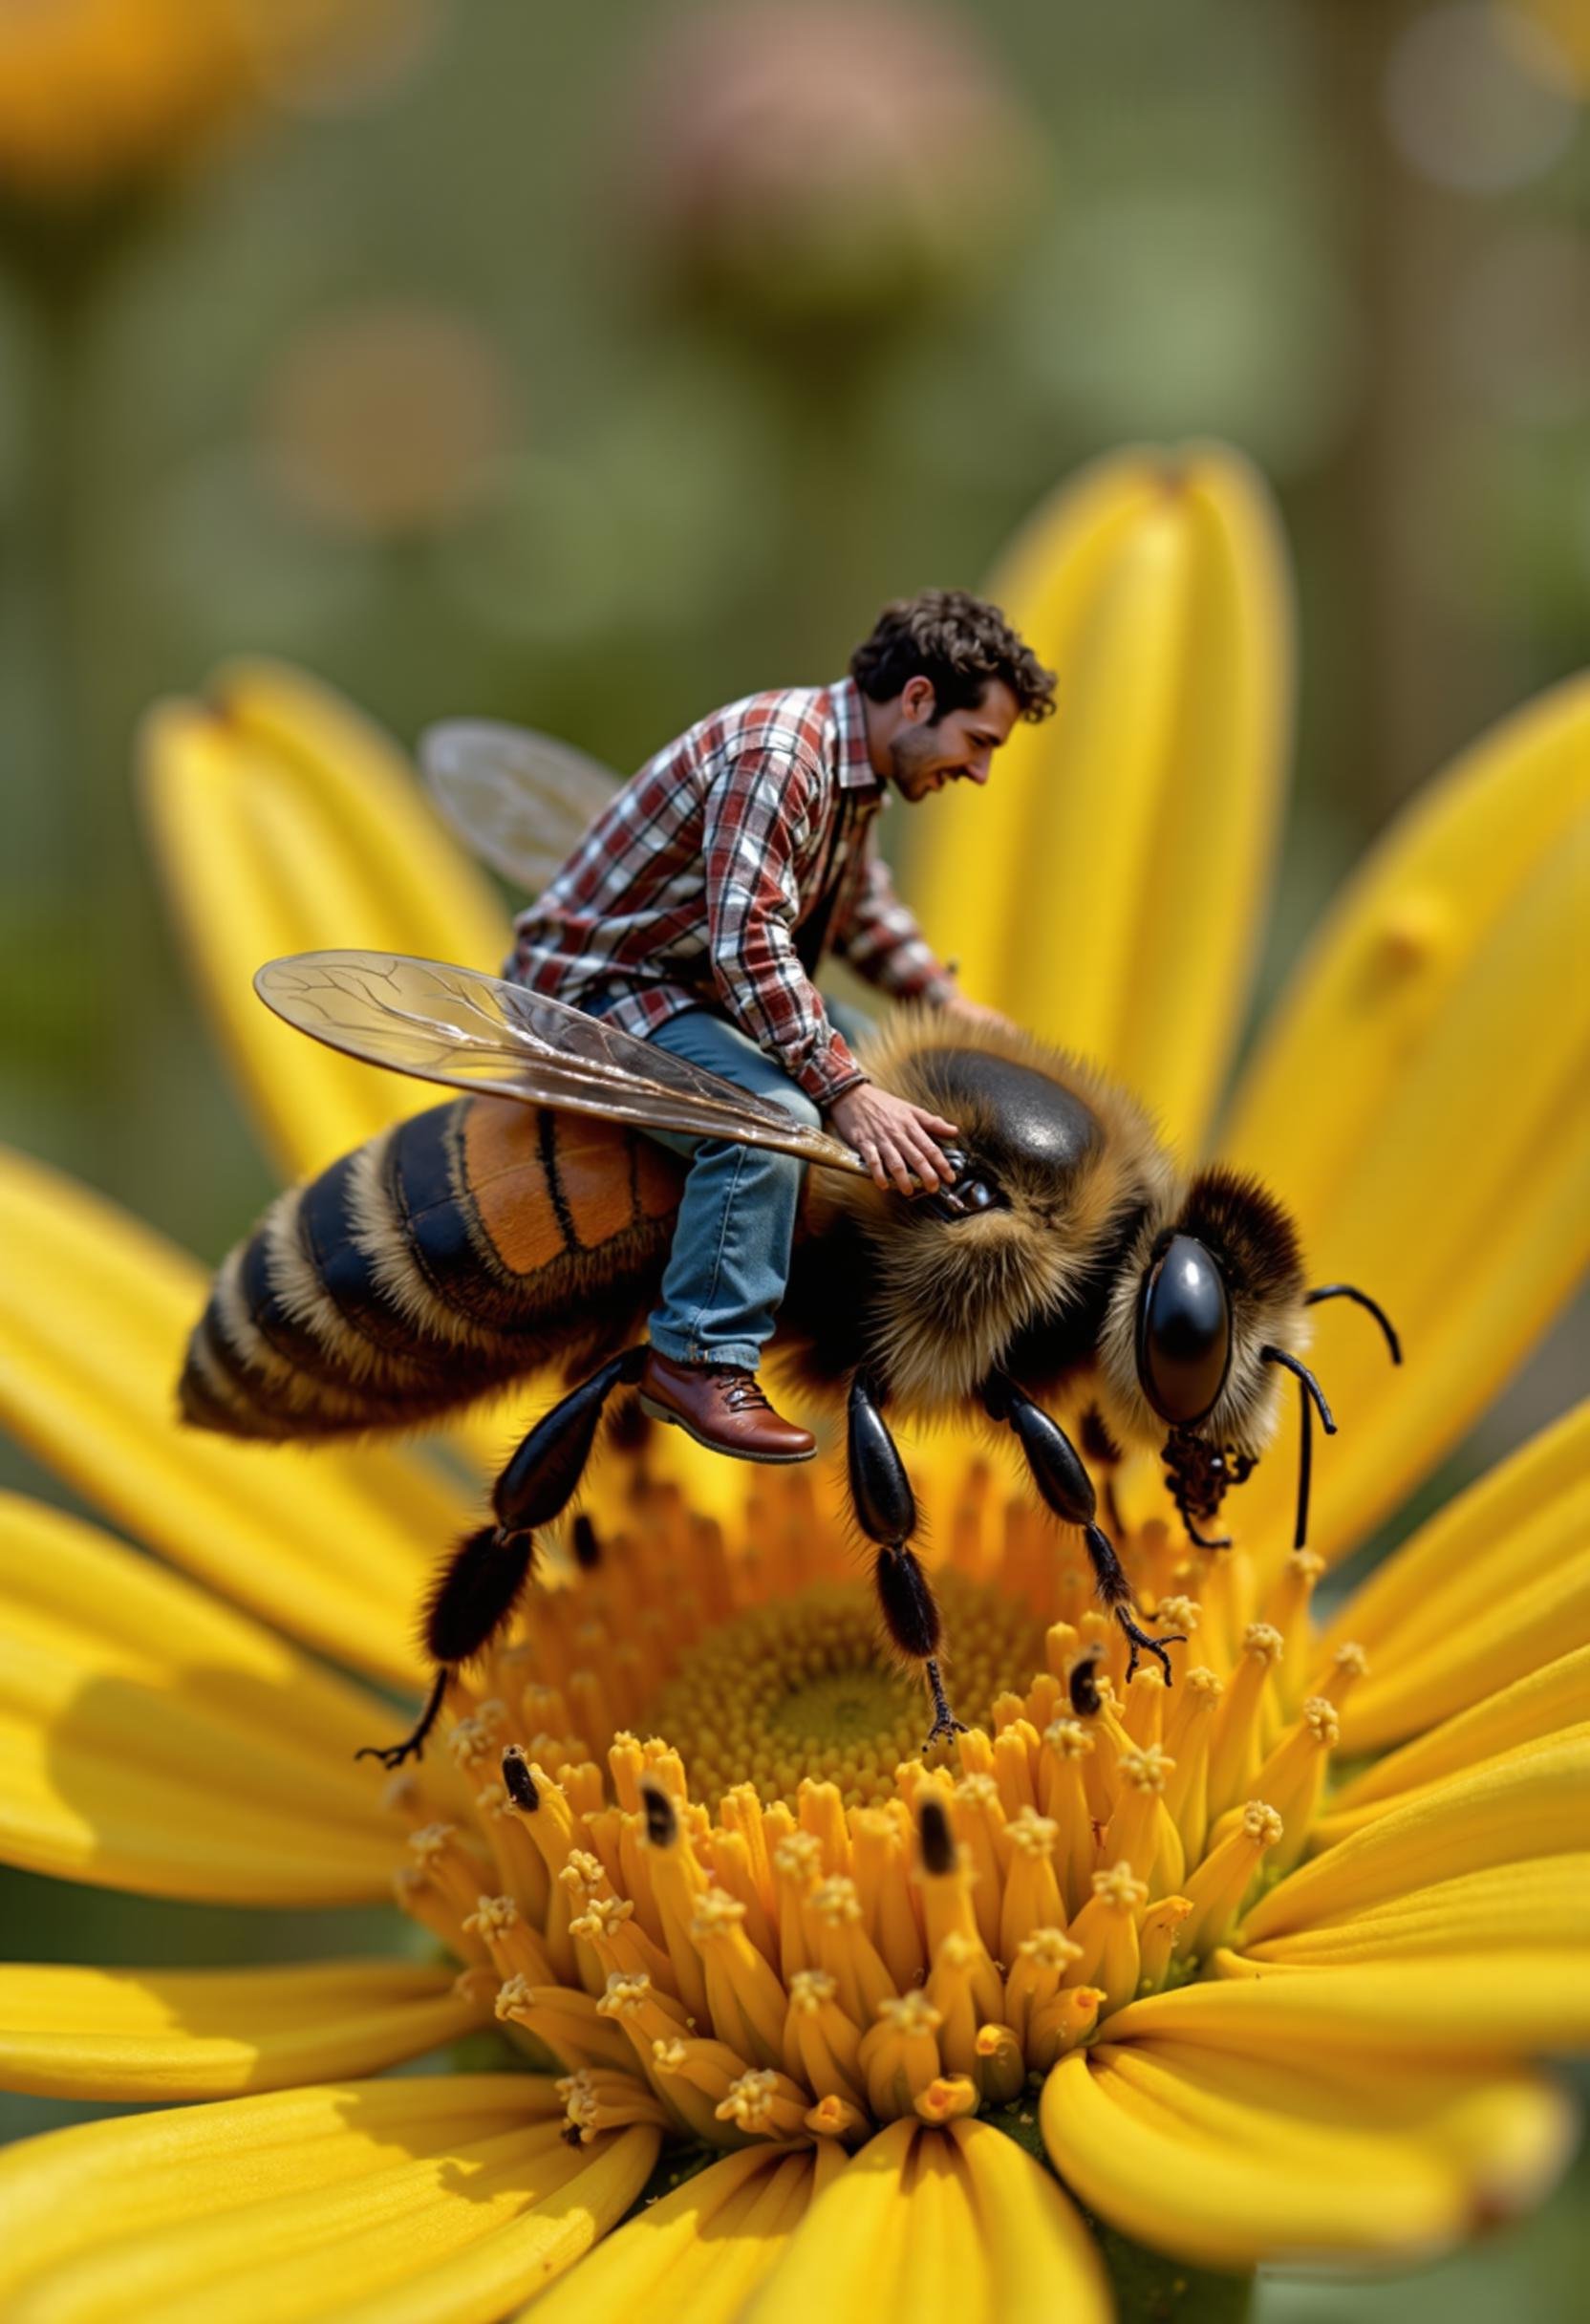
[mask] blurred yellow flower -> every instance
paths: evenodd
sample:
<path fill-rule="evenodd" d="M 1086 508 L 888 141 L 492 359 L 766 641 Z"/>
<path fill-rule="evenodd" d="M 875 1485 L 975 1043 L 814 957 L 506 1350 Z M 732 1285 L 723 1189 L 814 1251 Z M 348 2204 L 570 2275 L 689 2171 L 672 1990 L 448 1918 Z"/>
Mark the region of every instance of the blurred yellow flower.
<path fill-rule="evenodd" d="M 914 1755 L 918 1712 L 876 1662 L 870 1603 L 807 1474 L 745 1473 L 666 1449 L 592 1477 L 597 1560 L 536 1595 L 513 1642 L 451 1689 L 446 1747 L 384 1783 L 348 1756 L 386 1723 L 361 1678 L 413 1683 L 406 1626 L 420 1573 L 467 1512 L 417 1455 L 390 1449 L 264 1450 L 178 1431 L 168 1395 L 203 1271 L 91 1196 L 15 1158 L 0 1171 L 11 1264 L 0 1288 L 0 1402 L 26 1441 L 189 1580 L 53 1511 L 0 1505 L 9 1606 L 0 1654 L 0 1853 L 37 1871 L 174 1896 L 288 1905 L 397 1896 L 458 1969 L 355 1961 L 240 1972 L 0 1969 L 0 2072 L 33 2091 L 207 2103 L 53 2133 L 0 2160 L 7 2314 L 161 2314 L 458 2319 L 505 2315 L 568 2270 L 535 2313 L 786 2318 L 1110 2314 L 1099 2252 L 1075 2206 L 1189 2264 L 1431 2251 L 1549 2185 L 1571 2135 L 1564 2100 L 1527 2062 L 1586 2034 L 1589 1409 L 1559 1423 L 1428 1523 L 1323 1625 L 1310 1614 L 1315 1582 L 1453 1441 L 1573 1286 L 1585 1254 L 1587 979 L 1573 975 L 1590 821 L 1590 679 L 1545 696 L 1475 747 L 1389 834 L 1314 944 L 1236 1092 L 1222 1151 L 1260 1165 L 1298 1210 L 1317 1265 L 1363 1272 L 1407 1330 L 1409 1365 L 1387 1383 L 1361 1316 L 1323 1311 L 1319 1360 L 1344 1425 L 1315 1478 L 1319 1554 L 1290 1552 L 1286 1484 L 1235 1496 L 1236 1548 L 1192 1551 L 1150 1474 L 1123 1478 L 1123 1551 L 1138 1596 L 1184 1631 L 1171 1688 L 1125 1667 L 1082 1558 L 985 1459 L 953 1439 L 915 1450 L 964 1695 L 979 1719 L 949 1767 Z M 1105 462 L 1038 519 L 999 583 L 1009 612 L 1063 680 L 1048 758 L 1012 743 L 966 913 L 969 984 L 1043 1025 L 1069 1022 L 1197 1138 L 1238 1018 L 1284 741 L 1281 579 L 1264 503 L 1239 464 L 1207 451 Z M 293 1170 L 314 1169 L 425 1094 L 307 1046 L 245 1005 L 246 969 L 266 953 L 339 940 L 490 961 L 501 915 L 411 795 L 396 754 L 344 707 L 291 673 L 247 666 L 150 722 L 150 804 L 183 924 L 254 1107 Z M 521 2074 L 360 2079 L 493 2021 L 526 2055 Z M 700 2169 L 625 2221 L 663 2149 Z M 956 887 L 931 854 L 919 884 L 930 915 Z"/>
<path fill-rule="evenodd" d="M 405 24 L 413 10 L 401 0 L 8 0 L 0 10 L 0 185 L 43 201 L 75 199 L 138 179 L 167 174 L 189 151 L 208 141 L 271 85 L 356 48 L 368 52 Z"/>

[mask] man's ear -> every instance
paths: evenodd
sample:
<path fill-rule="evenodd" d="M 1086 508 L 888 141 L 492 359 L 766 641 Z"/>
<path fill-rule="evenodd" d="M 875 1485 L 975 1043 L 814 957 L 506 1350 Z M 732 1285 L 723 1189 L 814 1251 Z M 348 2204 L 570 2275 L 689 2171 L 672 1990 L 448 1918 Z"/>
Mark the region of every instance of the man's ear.
<path fill-rule="evenodd" d="M 902 714 L 909 722 L 915 723 L 931 722 L 935 707 L 935 695 L 933 682 L 920 673 L 908 679 L 900 697 Z"/>

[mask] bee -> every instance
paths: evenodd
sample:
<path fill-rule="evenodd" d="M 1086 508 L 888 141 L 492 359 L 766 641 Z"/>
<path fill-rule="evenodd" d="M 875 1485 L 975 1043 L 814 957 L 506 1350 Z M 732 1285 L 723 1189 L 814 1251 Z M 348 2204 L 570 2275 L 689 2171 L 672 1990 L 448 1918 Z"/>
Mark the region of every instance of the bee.
<path fill-rule="evenodd" d="M 493 1483 L 491 1514 L 440 1565 L 422 1618 L 434 1683 L 416 1728 L 397 1745 L 366 1748 L 392 1769 L 421 1753 L 452 1676 L 505 1629 L 533 1567 L 537 1538 L 573 1500 L 611 1396 L 638 1380 L 646 1351 L 638 1337 L 667 1259 L 685 1165 L 644 1133 L 659 1129 L 776 1147 L 812 1164 L 771 1357 L 805 1393 L 845 1414 L 849 1495 L 890 1637 L 924 1676 L 934 1712 L 927 1744 L 959 1731 L 942 1680 L 942 1620 L 915 1547 L 917 1506 L 890 1422 L 973 1414 L 1013 1431 L 1041 1501 L 1085 1539 L 1098 1597 L 1126 1635 L 1129 1671 L 1179 1640 L 1145 1629 L 1081 1452 L 1048 1408 L 1082 1409 L 1095 1464 L 1139 1447 L 1161 1452 L 1174 1506 L 1197 1547 L 1228 1545 L 1203 1533 L 1272 1439 L 1284 1375 L 1297 1380 L 1302 1416 L 1296 1543 L 1306 1541 L 1313 1417 L 1335 1432 L 1324 1392 L 1303 1360 L 1310 1305 L 1346 1296 L 1371 1312 L 1400 1363 L 1397 1334 L 1373 1299 L 1344 1282 L 1308 1288 L 1295 1225 L 1266 1187 L 1222 1167 L 1183 1173 L 1138 1100 L 1088 1063 L 1016 1030 L 903 1006 L 863 1058 L 879 1086 L 958 1123 L 954 1183 L 908 1199 L 879 1187 L 843 1142 L 672 1054 L 522 986 L 455 965 L 350 950 L 269 962 L 254 979 L 265 1002 L 303 1032 L 359 1058 L 463 1092 L 384 1131 L 276 1201 L 224 1262 L 189 1343 L 178 1395 L 186 1421 L 240 1437 L 285 1440 L 415 1428 L 558 1362 L 569 1391 L 529 1430 Z M 558 860 L 535 785 L 569 815 L 590 806 L 598 770 L 546 739 L 473 722 L 434 730 L 425 756 L 454 816 L 502 869 L 540 872 Z"/>

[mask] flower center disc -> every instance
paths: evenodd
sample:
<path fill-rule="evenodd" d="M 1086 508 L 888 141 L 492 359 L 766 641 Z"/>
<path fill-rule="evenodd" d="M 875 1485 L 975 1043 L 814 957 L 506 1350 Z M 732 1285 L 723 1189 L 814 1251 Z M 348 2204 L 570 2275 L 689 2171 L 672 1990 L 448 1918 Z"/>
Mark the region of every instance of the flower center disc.
<path fill-rule="evenodd" d="M 647 1723 L 680 1752 L 695 1794 L 715 1812 L 723 1792 L 739 1782 L 753 1783 L 763 1803 L 794 1799 L 804 1778 L 835 1782 L 847 1805 L 876 1804 L 893 1796 L 895 1766 L 917 1756 L 932 1715 L 919 1677 L 893 1665 L 882 1644 L 876 1604 L 867 1585 L 821 1584 L 796 1597 L 753 1608 L 717 1629 L 688 1652 L 655 1700 Z M 934 1577 L 955 1657 L 944 1672 L 958 1717 L 988 1727 L 994 1699 L 1006 1688 L 1023 1689 L 1042 1656 L 1042 1626 L 1022 1603 L 952 1570 Z"/>

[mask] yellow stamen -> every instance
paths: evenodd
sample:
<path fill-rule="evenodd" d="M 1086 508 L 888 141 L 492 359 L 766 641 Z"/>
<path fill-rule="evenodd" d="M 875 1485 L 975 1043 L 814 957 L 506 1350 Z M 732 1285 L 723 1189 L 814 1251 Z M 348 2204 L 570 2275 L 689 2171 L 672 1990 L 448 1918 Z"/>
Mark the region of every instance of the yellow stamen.
<path fill-rule="evenodd" d="M 541 2067 L 561 2065 L 570 2137 L 660 2121 L 720 2149 L 773 2138 L 856 2147 L 892 2122 L 943 2127 L 1005 2105 L 1141 1994 L 1163 1994 L 1190 1974 L 1233 1975 L 1231 1943 L 1269 1847 L 1286 1867 L 1307 1851 L 1343 1696 L 1364 1667 L 1358 1648 L 1338 1647 L 1314 1694 L 1280 1732 L 1279 1660 L 1290 1638 L 1295 1670 L 1313 1668 L 1306 1626 L 1311 1560 L 1281 1569 L 1256 1622 L 1252 1563 L 1241 1551 L 1209 1561 L 1153 1529 L 1135 1545 L 1134 1585 L 1181 1629 L 1197 1628 L 1211 1661 L 1166 1686 L 1151 1668 L 1127 1682 L 1115 1629 L 1086 1600 L 1081 1567 L 1061 1591 L 1047 1537 L 1020 1526 L 1024 1597 L 979 1631 L 989 1715 L 932 1763 L 919 1753 L 921 1705 L 908 1683 L 902 1732 L 875 1720 L 870 1739 L 778 1718 L 878 1676 L 865 1595 L 838 1580 L 806 1591 L 791 1645 L 787 1604 L 758 1599 L 798 1557 L 795 1489 L 758 1480 L 767 1548 L 661 1582 L 639 1539 L 617 1539 L 600 1572 L 528 1607 L 519 1642 L 486 1660 L 487 1693 L 455 1688 L 442 1789 L 407 1782 L 396 1813 L 434 1814 L 433 1798 L 474 1798 L 476 1821 L 428 1823 L 414 1837 L 404 1901 L 465 1962 L 464 1981 Z M 642 1672 L 660 1680 L 659 1706 L 698 1667 L 712 1679 L 700 1702 L 670 1710 L 664 1732 L 596 1732 L 596 1719 L 647 1712 Z M 975 1629 L 1010 1577 L 993 1519 L 983 1530 L 978 1578 L 953 1576 Z M 682 1558 L 695 1555 L 677 1496 L 661 1511 Z M 964 1711 L 963 1637 L 956 1631 L 956 1694 Z M 1206 1600 L 1175 1595 L 1195 1567 Z"/>
<path fill-rule="evenodd" d="M 1194 1908 L 1182 1931 L 1177 1950 L 1188 1958 L 1205 1958 L 1229 1936 L 1265 1852 L 1278 1844 L 1282 1836 L 1282 1819 L 1267 1803 L 1251 1799 L 1243 1809 L 1236 1824 L 1189 1877 L 1183 1893 Z"/>
<path fill-rule="evenodd" d="M 1321 1695 L 1305 1699 L 1297 1722 L 1286 1731 L 1257 1773 L 1254 1788 L 1257 1796 L 1269 1802 L 1281 1819 L 1285 1833 L 1273 1853 L 1270 1873 L 1288 1871 L 1301 1857 L 1326 1780 L 1330 1754 L 1339 1741 L 1340 1723 L 1334 1704 Z M 1223 1837 L 1223 1827 L 1216 1826 L 1215 1839 Z"/>
<path fill-rule="evenodd" d="M 519 1976 L 505 1982 L 495 2003 L 497 2016 L 505 2023 L 521 2027 L 571 2072 L 583 2066 L 624 2070 L 634 2062 L 631 2046 L 618 2028 L 604 2021 L 597 2002 L 584 1991 L 560 1984 L 534 1987 Z"/>
<path fill-rule="evenodd" d="M 1030 2065 L 1036 2065 L 1031 2039 L 1031 2026 L 1034 2014 L 1055 1999 L 1070 1966 L 1081 1958 L 1081 1947 L 1057 1926 L 1036 1928 L 1021 1941 L 1007 1976 L 1004 2015 Z"/>
<path fill-rule="evenodd" d="M 564 2099 L 568 2125 L 574 2141 L 588 2144 L 601 2132 L 635 2122 L 650 2122 L 669 2130 L 674 2120 L 650 2089 L 631 2076 L 595 2069 L 582 2069 L 553 2084 L 558 2096 Z"/>
<path fill-rule="evenodd" d="M 1069 1931 L 1079 1949 L 1078 1957 L 1065 1973 L 1066 1985 L 1099 1985 L 1109 2009 L 1121 2007 L 1135 1994 L 1140 1973 L 1140 1953 L 1137 1922 L 1148 1896 L 1147 1884 L 1134 1875 L 1129 1862 L 1122 1861 L 1093 1876 L 1092 1894 Z"/>
<path fill-rule="evenodd" d="M 1313 1691 L 1330 1701 L 1339 1711 L 1353 1687 L 1367 1674 L 1369 1664 L 1367 1655 L 1362 1645 L 1349 1641 L 1337 1646 L 1328 1668 Z"/>
<path fill-rule="evenodd" d="M 1160 1739 L 1167 1690 L 1163 1677 L 1156 1664 L 1139 1668 L 1128 1685 L 1123 1725 L 1133 1743 L 1139 1747 L 1156 1745 Z"/>
<path fill-rule="evenodd" d="M 672 1797 L 649 1771 L 641 1792 L 649 1813 L 647 1848 L 653 1886 L 676 1989 L 690 2016 L 704 2022 L 709 2016 L 704 1962 L 693 1931 L 698 1904 L 708 1883 L 684 1826 L 669 1803 Z"/>
<path fill-rule="evenodd" d="M 1085 1764 L 1095 1751 L 1093 1736 L 1079 1719 L 1064 1719 L 1051 1723 L 1043 1732 L 1039 1763 L 1043 1813 L 1054 1822 L 1061 1836 L 1056 1869 L 1067 1916 L 1080 1910 L 1088 1896 L 1095 1861 L 1091 1808 L 1086 1788 Z"/>
<path fill-rule="evenodd" d="M 860 2064 L 861 2032 L 836 2004 L 837 1982 L 827 1972 L 808 1969 L 797 1972 L 791 1980 L 784 2043 L 784 2063 L 791 2078 L 805 2082 L 820 2098 L 832 2097 L 858 2110 L 865 2105 L 864 2076 Z"/>
<path fill-rule="evenodd" d="M 548 1877 L 544 1860 L 530 1839 L 500 1775 L 495 1775 L 475 1794 L 475 1812 L 495 1861 L 500 1886 L 520 1898 L 529 1921 L 538 1926 L 545 1919 L 549 1891 Z"/>
<path fill-rule="evenodd" d="M 1007 1827 L 1010 1855 L 995 1949 L 1001 1960 L 1012 1960 L 1024 1933 L 1038 1926 L 1064 1926 L 1066 1916 L 1054 1861 L 1061 1828 L 1054 1819 L 1039 1816 L 1034 1810 L 1024 1809 Z"/>
<path fill-rule="evenodd" d="M 980 2097 L 976 2083 L 969 2077 L 961 2076 L 935 2078 L 913 2101 L 913 2111 L 922 2120 L 939 2127 L 951 2120 L 977 2113 Z"/>
<path fill-rule="evenodd" d="M 766 2065 L 782 2062 L 786 2001 L 784 1986 L 765 1959 L 751 1943 L 743 1927 L 746 1906 L 724 1891 L 708 1888 L 698 1896 L 690 1929 L 704 1958 L 707 2013 L 720 2035 L 755 2063 Z"/>
<path fill-rule="evenodd" d="M 1145 1881 L 1163 1868 L 1154 1884 L 1175 1886 L 1181 1880 L 1185 1860 L 1179 1835 L 1164 1804 L 1164 1793 L 1175 1763 L 1158 1745 L 1122 1752 L 1118 1763 L 1120 1796 L 1103 1840 L 1103 1852 L 1113 1862 L 1127 1861 Z"/>
<path fill-rule="evenodd" d="M 1185 1862 L 1193 1862 L 1203 1849 L 1208 1821 L 1208 1786 L 1209 1755 L 1224 1693 L 1223 1682 L 1213 1670 L 1201 1666 L 1187 1672 L 1167 1732 L 1167 1747 L 1172 1752 L 1173 1765 L 1165 1789 L 1165 1803 L 1182 1840 Z"/>
<path fill-rule="evenodd" d="M 1308 1648 L 1308 1609 L 1314 1589 L 1326 1569 L 1324 1560 L 1310 1550 L 1294 1550 L 1284 1560 L 1264 1602 L 1263 1618 L 1279 1635 L 1281 1644 L 1277 1703 L 1288 1715 L 1296 1715 L 1297 1706 L 1292 1689 L 1301 1685 L 1305 1672 Z"/>
<path fill-rule="evenodd" d="M 904 1990 L 920 1980 L 926 1969 L 926 1957 L 921 1926 L 913 1907 L 908 1838 L 898 1819 L 884 1809 L 852 1810 L 852 1854 L 858 1891 L 864 1903 L 868 1934 L 886 1965 L 896 1990 Z"/>
<path fill-rule="evenodd" d="M 823 2097 L 804 2117 L 805 2126 L 819 2139 L 829 2139 L 849 2144 L 856 2144 L 871 2134 L 872 2126 L 867 2115 L 858 2107 L 838 2097 L 830 2095 Z"/>
<path fill-rule="evenodd" d="M 916 2098 L 938 2077 L 942 2065 L 936 2036 L 942 2019 L 923 1992 L 913 1991 L 880 2004 L 876 2021 L 862 2037 L 859 2061 L 866 2079 L 869 2109 L 876 2120 L 888 2122 L 913 2111 Z"/>
<path fill-rule="evenodd" d="M 858 2025 L 870 2022 L 879 2003 L 893 1995 L 895 1989 L 887 1967 L 866 1934 L 862 1909 L 853 1880 L 838 1877 L 817 1883 L 807 1893 L 803 1905 L 808 1956 L 834 1977 L 840 2005 Z"/>
<path fill-rule="evenodd" d="M 1160 1990 L 1168 1975 L 1182 1931 L 1195 1907 L 1186 1896 L 1173 1895 L 1161 1898 L 1145 1915 L 1139 1933 L 1140 1958 L 1139 1992 Z"/>
<path fill-rule="evenodd" d="M 754 2069 L 741 2074 L 715 2110 L 719 2120 L 731 2122 L 745 2135 L 763 2138 L 792 2138 L 802 2130 L 806 2110 L 806 2093 L 781 2074 L 768 2069 Z"/>
<path fill-rule="evenodd" d="M 977 2055 L 976 2081 L 982 2102 L 993 2108 L 1013 2103 L 1025 2085 L 1026 2068 L 1023 2054 L 1012 2026 L 991 2023 L 978 2028 L 976 2045 Z"/>
<path fill-rule="evenodd" d="M 432 1934 L 443 1947 L 459 1958 L 478 1964 L 489 1964 L 489 1955 L 482 1939 L 464 1929 L 463 1917 L 453 1903 L 438 1889 L 419 1866 L 402 1865 L 393 1874 L 393 1893 L 400 1908 Z"/>
<path fill-rule="evenodd" d="M 772 1847 L 772 1861 L 778 1904 L 778 1952 L 785 1980 L 813 1960 L 806 1932 L 805 1899 L 821 1878 L 821 1848 L 811 1834 L 791 1831 Z"/>
<path fill-rule="evenodd" d="M 515 1898 L 509 1895 L 490 1896 L 479 1896 L 475 1910 L 465 1921 L 462 1926 L 480 1936 L 488 1948 L 495 1970 L 504 1980 L 520 1973 L 534 1985 L 552 1982 L 552 1969 L 545 1950 L 525 1922 Z"/>
<path fill-rule="evenodd" d="M 408 1844 L 418 1869 L 435 1891 L 457 1915 L 460 1926 L 466 1925 L 483 1886 L 486 1860 L 473 1845 L 464 1842 L 456 1825 L 434 1821 L 410 1834 Z"/>
<path fill-rule="evenodd" d="M 1242 1639 L 1242 1657 L 1225 1692 L 1210 1749 L 1208 1801 L 1211 1817 L 1219 1817 L 1227 1807 L 1249 1794 L 1259 1760 L 1266 1701 L 1274 1700 L 1271 1678 L 1284 1652 L 1280 1632 L 1267 1623 L 1250 1623 Z"/>
<path fill-rule="evenodd" d="M 1033 2013 L 1026 2047 L 1029 2068 L 1045 2075 L 1062 2055 L 1087 2038 L 1097 2025 L 1100 2011 L 1107 2001 L 1107 1993 L 1095 1985 L 1065 1986 Z"/>

